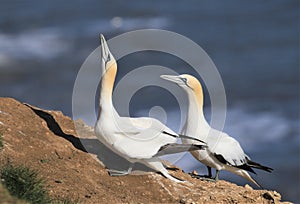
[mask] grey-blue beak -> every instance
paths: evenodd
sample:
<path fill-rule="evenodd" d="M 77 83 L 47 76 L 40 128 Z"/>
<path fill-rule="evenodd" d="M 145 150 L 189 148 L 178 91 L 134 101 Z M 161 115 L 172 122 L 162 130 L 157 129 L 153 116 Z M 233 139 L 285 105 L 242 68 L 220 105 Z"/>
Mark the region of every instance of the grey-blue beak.
<path fill-rule="evenodd" d="M 109 49 L 106 41 L 103 35 L 101 33 L 100 37 L 101 41 L 101 48 L 102 54 L 101 52 L 102 58 L 102 59 L 105 64 L 113 59 L 114 59 L 112 54 L 111 53 Z"/>
<path fill-rule="evenodd" d="M 171 75 L 161 75 L 160 78 L 170 81 L 177 84 L 182 84 L 183 82 L 181 78 L 179 77 L 181 76 Z"/>

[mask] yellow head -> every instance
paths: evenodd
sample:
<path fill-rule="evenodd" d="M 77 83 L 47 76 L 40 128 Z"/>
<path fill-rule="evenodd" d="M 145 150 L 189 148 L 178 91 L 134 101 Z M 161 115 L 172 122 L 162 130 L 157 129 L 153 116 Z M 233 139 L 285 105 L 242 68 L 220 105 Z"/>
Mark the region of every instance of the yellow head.
<path fill-rule="evenodd" d="M 198 79 L 195 77 L 191 75 L 185 74 L 183 74 L 178 76 L 172 75 L 161 75 L 160 77 L 164 79 L 172 82 L 175 83 L 180 87 L 187 93 L 189 97 L 191 96 L 195 96 L 196 98 L 196 99 L 200 105 L 203 105 L 203 93 L 202 86 Z"/>
<path fill-rule="evenodd" d="M 115 78 L 117 70 L 117 64 L 115 59 L 114 58 L 114 57 L 110 51 L 106 41 L 103 35 L 101 33 L 100 37 L 101 41 L 101 62 L 103 73 L 103 79 L 105 79 L 105 83 L 107 84 L 111 84 L 113 85 Z"/>

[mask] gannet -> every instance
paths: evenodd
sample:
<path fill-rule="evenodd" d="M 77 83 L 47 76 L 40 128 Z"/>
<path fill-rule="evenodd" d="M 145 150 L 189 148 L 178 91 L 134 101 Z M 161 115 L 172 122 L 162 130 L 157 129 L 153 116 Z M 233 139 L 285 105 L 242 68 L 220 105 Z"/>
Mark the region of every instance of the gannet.
<path fill-rule="evenodd" d="M 110 51 L 103 35 L 101 35 L 102 60 L 101 65 L 104 73 L 103 73 L 99 89 L 100 89 L 99 109 L 98 116 L 95 126 L 95 133 L 98 139 L 111 150 L 127 160 L 132 164 L 127 171 L 108 170 L 111 176 L 127 175 L 132 171 L 132 167 L 135 162 L 141 163 L 163 174 L 167 178 L 176 182 L 180 182 L 182 181 L 170 175 L 162 163 L 159 157 L 166 154 L 176 153 L 185 151 L 198 150 L 205 148 L 207 146 L 202 141 L 197 139 L 197 145 L 185 144 L 177 144 L 176 142 L 179 137 L 190 138 L 187 136 L 181 136 L 177 134 L 157 120 L 152 118 L 142 117 L 138 118 L 120 117 L 113 105 L 112 98 L 113 89 L 115 78 L 117 71 L 117 63 Z"/>
<path fill-rule="evenodd" d="M 204 98 L 201 84 L 195 77 L 187 74 L 177 76 L 167 75 L 161 75 L 161 78 L 175 83 L 187 93 L 188 99 L 188 109 L 186 122 L 182 130 L 182 134 L 195 136 L 199 139 L 207 143 L 207 147 L 206 150 L 196 151 L 191 152 L 194 158 L 206 165 L 208 170 L 208 175 L 206 176 L 217 182 L 220 170 L 226 170 L 243 177 L 259 187 L 261 187 L 248 173 L 248 171 L 256 174 L 252 168 L 255 168 L 271 172 L 273 169 L 251 161 L 249 156 L 246 155 L 237 140 L 225 133 L 217 130 L 210 127 L 205 118 L 203 112 L 203 98 Z M 216 174 L 214 178 L 212 178 L 211 168 L 216 168 Z M 191 142 L 182 138 L 182 142 L 187 144 Z"/>

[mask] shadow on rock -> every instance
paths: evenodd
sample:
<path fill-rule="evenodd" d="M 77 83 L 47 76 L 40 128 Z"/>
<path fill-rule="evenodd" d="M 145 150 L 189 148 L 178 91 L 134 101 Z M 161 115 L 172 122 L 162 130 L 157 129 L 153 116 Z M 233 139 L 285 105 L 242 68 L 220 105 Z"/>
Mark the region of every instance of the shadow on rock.
<path fill-rule="evenodd" d="M 102 162 L 107 169 L 123 170 L 127 170 L 131 164 L 127 160 L 121 157 L 112 151 L 103 144 L 97 139 L 79 138 L 69 134 L 64 133 L 62 129 L 53 116 L 49 113 L 40 109 L 30 106 L 32 105 L 24 104 L 30 108 L 37 115 L 45 121 L 50 131 L 52 131 L 54 134 L 67 140 L 77 149 L 87 153 L 90 153 L 96 155 L 101 164 Z M 135 164 L 135 169 L 143 171 L 150 171 L 151 169 L 141 164 Z M 76 128 L 78 135 L 82 135 L 87 134 L 87 131 L 81 128 Z"/>

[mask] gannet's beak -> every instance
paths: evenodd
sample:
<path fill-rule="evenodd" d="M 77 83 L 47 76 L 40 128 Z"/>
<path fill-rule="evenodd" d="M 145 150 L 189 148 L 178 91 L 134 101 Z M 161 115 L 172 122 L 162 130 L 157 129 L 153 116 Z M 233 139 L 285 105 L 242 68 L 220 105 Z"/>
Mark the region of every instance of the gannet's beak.
<path fill-rule="evenodd" d="M 170 75 L 161 75 L 160 78 L 170 81 L 179 85 L 183 84 L 183 82 L 180 76 Z"/>
<path fill-rule="evenodd" d="M 106 68 L 107 68 L 106 66 L 108 62 L 114 61 L 114 58 L 109 49 L 106 41 L 103 35 L 102 34 L 100 35 L 101 43 L 102 58 L 102 62 L 105 67 Z"/>

